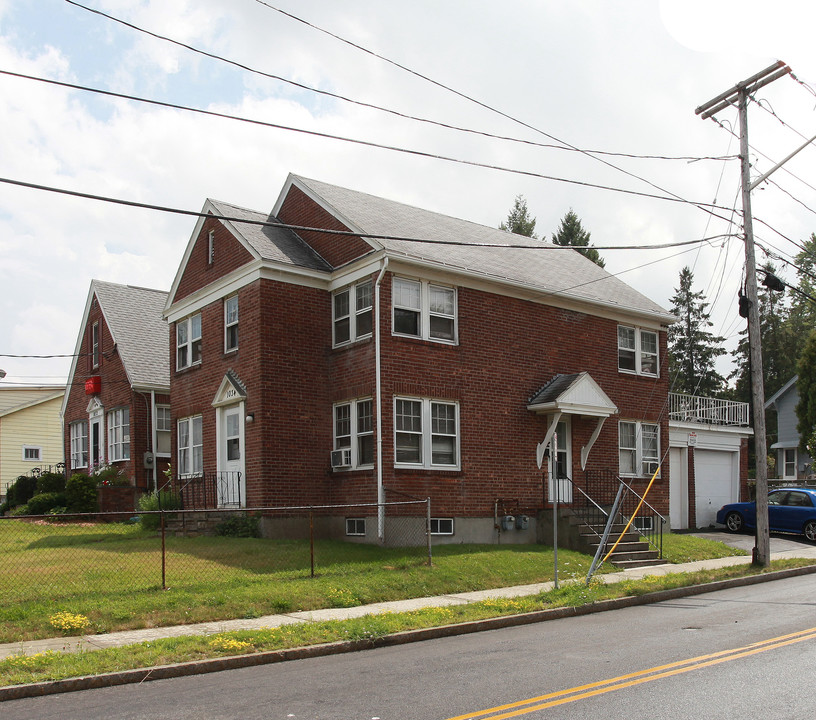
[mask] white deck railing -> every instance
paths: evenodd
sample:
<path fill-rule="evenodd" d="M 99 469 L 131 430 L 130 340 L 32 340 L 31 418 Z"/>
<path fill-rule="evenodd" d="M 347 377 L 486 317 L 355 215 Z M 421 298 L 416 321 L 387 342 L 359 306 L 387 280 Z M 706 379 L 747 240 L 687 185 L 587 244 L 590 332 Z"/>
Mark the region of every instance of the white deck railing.
<path fill-rule="evenodd" d="M 670 420 L 722 425 L 745 426 L 749 425 L 749 404 L 741 402 L 698 396 L 694 396 L 675 393 L 669 393 L 670 415 Z"/>

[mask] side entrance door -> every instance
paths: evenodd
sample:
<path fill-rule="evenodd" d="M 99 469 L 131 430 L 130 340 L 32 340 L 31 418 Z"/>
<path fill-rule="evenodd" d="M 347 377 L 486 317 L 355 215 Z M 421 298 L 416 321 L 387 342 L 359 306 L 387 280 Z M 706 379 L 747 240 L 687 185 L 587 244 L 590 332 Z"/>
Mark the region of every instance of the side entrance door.
<path fill-rule="evenodd" d="M 242 403 L 219 408 L 218 469 L 218 507 L 246 507 L 246 501 L 244 413 Z"/>
<path fill-rule="evenodd" d="M 550 460 L 548 491 L 550 502 L 568 503 L 572 503 L 571 464 L 571 448 L 570 425 L 568 420 L 560 420 L 556 426 L 556 430 L 551 443 L 552 450 Z"/>

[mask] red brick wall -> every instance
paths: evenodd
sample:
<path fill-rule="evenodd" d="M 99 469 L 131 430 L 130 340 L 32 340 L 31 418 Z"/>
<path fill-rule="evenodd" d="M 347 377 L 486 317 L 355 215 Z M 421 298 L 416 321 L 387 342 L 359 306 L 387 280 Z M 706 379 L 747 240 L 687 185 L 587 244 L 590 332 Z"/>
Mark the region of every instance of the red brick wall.
<path fill-rule="evenodd" d="M 206 219 L 201 232 L 195 242 L 174 298 L 174 302 L 180 300 L 202 287 L 244 265 L 253 259 L 251 254 L 219 220 Z M 213 263 L 209 262 L 209 231 L 214 230 L 214 246 Z"/>
<path fill-rule="evenodd" d="M 107 441 L 107 412 L 120 407 L 128 406 L 130 414 L 130 459 L 109 464 L 120 469 L 139 487 L 148 487 L 152 481 L 152 470 L 146 470 L 143 466 L 144 453 L 151 448 L 150 393 L 143 394 L 132 391 L 125 369 L 97 301 L 93 298 L 87 323 L 83 331 L 83 340 L 80 350 L 83 355 L 78 358 L 72 384 L 68 390 L 68 397 L 64 419 L 64 437 L 66 464 L 71 468 L 70 437 L 70 423 L 80 420 L 89 421 L 87 409 L 92 396 L 85 394 L 85 382 L 90 376 L 101 376 L 101 391 L 97 396 L 104 407 L 105 417 L 102 441 L 106 463 L 108 454 Z M 98 321 L 100 329 L 100 360 L 98 368 L 92 369 L 91 350 L 91 335 L 93 324 Z M 169 396 L 157 396 L 157 401 L 169 404 Z M 89 472 L 86 467 L 80 472 Z"/>
<path fill-rule="evenodd" d="M 346 231 L 350 230 L 296 187 L 292 186 L 287 195 L 278 214 L 278 218 L 283 222 L 302 226 Z M 371 246 L 361 238 L 348 236 L 334 235 L 305 231 L 297 231 L 299 236 L 315 249 L 322 257 L 335 268 L 372 251 Z"/>

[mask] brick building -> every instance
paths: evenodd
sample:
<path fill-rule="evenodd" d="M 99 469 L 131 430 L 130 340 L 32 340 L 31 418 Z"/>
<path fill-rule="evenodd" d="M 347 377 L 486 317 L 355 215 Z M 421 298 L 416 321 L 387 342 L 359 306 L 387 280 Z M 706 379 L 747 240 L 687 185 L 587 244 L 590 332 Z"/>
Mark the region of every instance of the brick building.
<path fill-rule="evenodd" d="M 379 501 L 389 491 L 432 500 L 433 528 L 455 542 L 496 540 L 496 516 L 509 512 L 533 515 L 547 504 L 554 489 L 546 478 L 555 474 L 572 479 L 560 492 L 586 487 L 591 475 L 620 475 L 642 489 L 660 461 L 665 461 L 649 500 L 667 515 L 669 502 L 666 328 L 673 315 L 573 250 L 305 178 L 289 176 L 270 215 L 208 199 L 190 239 L 168 297 L 165 316 L 169 322 L 174 466 L 183 481 L 203 477 L 214 504 L 254 507 Z M 346 534 L 376 538 L 383 533 L 382 521 L 368 515 L 346 524 Z M 532 541 L 536 535 L 532 524 L 506 536 L 501 542 Z M 542 469 L 537 465 L 537 447 L 548 446 Z"/>
<path fill-rule="evenodd" d="M 146 490 L 155 488 L 165 479 L 161 472 L 169 466 L 171 450 L 168 344 L 168 326 L 162 315 L 168 292 L 92 280 L 87 298 L 61 411 L 63 422 L 65 457 L 69 471 L 91 472 L 100 466 L 110 465 L 120 470 L 133 486 Z"/>

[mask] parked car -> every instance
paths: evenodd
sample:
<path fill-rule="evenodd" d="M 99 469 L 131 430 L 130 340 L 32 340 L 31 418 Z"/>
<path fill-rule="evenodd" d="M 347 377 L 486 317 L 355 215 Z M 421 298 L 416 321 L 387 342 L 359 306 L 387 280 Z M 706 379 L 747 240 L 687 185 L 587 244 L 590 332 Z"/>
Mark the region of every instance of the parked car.
<path fill-rule="evenodd" d="M 800 488 L 781 488 L 769 492 L 768 501 L 769 531 L 776 532 L 802 534 L 810 541 L 816 542 L 816 490 Z M 739 532 L 756 527 L 756 502 L 743 502 L 724 505 L 717 513 L 716 522 L 724 525 L 729 532 Z"/>

